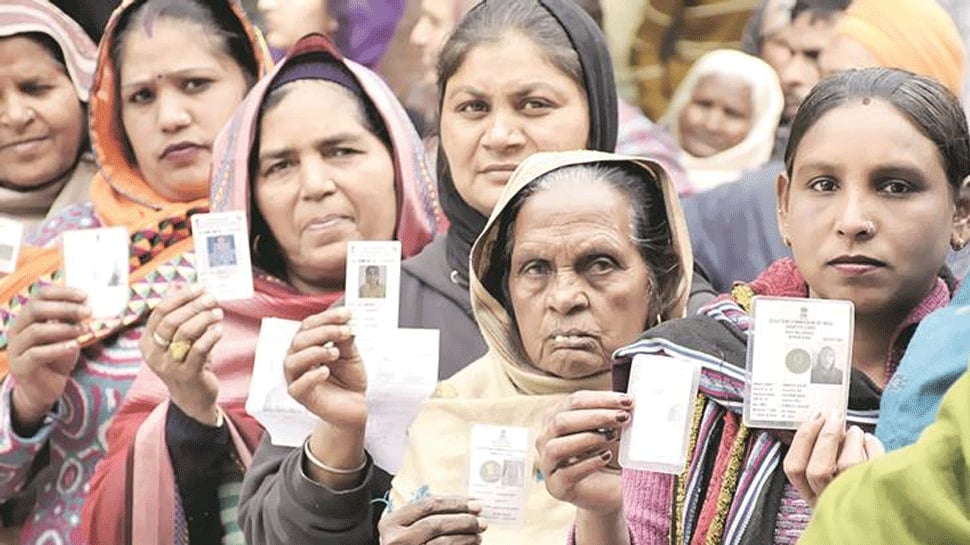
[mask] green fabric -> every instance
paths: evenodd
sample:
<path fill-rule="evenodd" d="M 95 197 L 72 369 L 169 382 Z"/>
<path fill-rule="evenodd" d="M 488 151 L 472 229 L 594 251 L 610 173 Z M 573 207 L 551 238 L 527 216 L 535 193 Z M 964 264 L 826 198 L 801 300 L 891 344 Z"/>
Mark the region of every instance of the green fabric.
<path fill-rule="evenodd" d="M 945 394 L 936 422 L 927 428 L 916 443 L 868 463 L 855 467 L 836 479 L 822 495 L 812 522 L 799 545 L 857 544 L 930 545 L 949 545 L 970 543 L 970 369 Z"/>
<path fill-rule="evenodd" d="M 220 518 L 223 529 L 223 536 L 221 545 L 246 545 L 244 536 L 236 520 L 240 499 L 243 476 L 243 469 L 234 455 L 226 458 L 222 468 L 222 480 L 218 489 L 220 506 Z"/>

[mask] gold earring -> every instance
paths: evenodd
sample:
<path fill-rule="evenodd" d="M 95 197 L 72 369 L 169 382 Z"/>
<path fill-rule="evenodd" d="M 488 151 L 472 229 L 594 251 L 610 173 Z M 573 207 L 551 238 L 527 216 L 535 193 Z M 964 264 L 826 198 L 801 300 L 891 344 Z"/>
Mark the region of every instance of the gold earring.
<path fill-rule="evenodd" d="M 959 251 L 963 249 L 966 245 L 966 241 L 959 237 L 955 236 L 951 239 L 951 248 L 955 251 Z"/>

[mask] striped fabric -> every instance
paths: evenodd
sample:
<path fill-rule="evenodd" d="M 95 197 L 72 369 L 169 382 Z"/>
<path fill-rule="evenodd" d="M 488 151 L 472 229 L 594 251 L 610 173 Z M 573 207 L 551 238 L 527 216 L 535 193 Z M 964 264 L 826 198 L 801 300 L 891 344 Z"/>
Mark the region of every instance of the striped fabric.
<path fill-rule="evenodd" d="M 96 65 L 97 49 L 95 44 L 78 24 L 47 0 L 3 0 L 0 4 L 0 38 L 26 33 L 42 33 L 52 38 L 59 46 L 63 54 L 67 70 L 81 100 L 87 103 Z"/>

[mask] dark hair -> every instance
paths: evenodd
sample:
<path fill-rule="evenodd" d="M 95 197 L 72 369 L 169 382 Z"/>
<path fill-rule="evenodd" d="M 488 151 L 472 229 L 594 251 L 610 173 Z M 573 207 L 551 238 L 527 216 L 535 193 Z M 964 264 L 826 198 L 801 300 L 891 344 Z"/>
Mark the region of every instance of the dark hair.
<path fill-rule="evenodd" d="M 836 15 L 846 10 L 851 2 L 851 0 L 797 0 L 791 11 L 791 20 L 794 21 L 797 17 L 803 13 L 807 13 L 811 16 L 813 21 L 822 20 L 830 20 Z"/>
<path fill-rule="evenodd" d="M 649 305 L 651 314 L 668 315 L 678 294 L 681 273 L 680 260 L 675 250 L 662 193 L 654 180 L 644 180 L 646 174 L 642 168 L 614 163 L 590 163 L 564 167 L 541 176 L 519 191 L 504 210 L 497 226 L 498 234 L 483 280 L 484 287 L 501 302 L 515 324 L 515 318 L 508 289 L 515 224 L 522 207 L 531 197 L 566 180 L 576 180 L 591 188 L 604 185 L 620 192 L 629 201 L 632 237 L 647 268 L 652 289 Z M 644 327 L 655 325 L 648 323 Z"/>
<path fill-rule="evenodd" d="M 920 133 L 934 143 L 939 152 L 952 191 L 953 199 L 957 198 L 962 180 L 970 174 L 970 138 L 966 116 L 957 97 L 945 87 L 933 79 L 897 69 L 880 67 L 847 70 L 826 78 L 816 85 L 799 108 L 793 120 L 785 155 L 786 172 L 791 183 L 793 164 L 802 138 L 823 116 L 840 107 L 857 101 L 882 100 L 906 117 Z"/>
<path fill-rule="evenodd" d="M 358 118 L 365 129 L 381 141 L 395 162 L 390 135 L 374 105 L 365 97 L 357 95 L 341 84 L 326 79 L 301 79 L 288 82 L 272 90 L 265 96 L 256 121 L 253 145 L 250 151 L 248 174 L 251 198 L 250 209 L 250 238 L 253 264 L 264 271 L 282 279 L 286 278 L 285 257 L 268 224 L 256 205 L 253 190 L 259 167 L 259 152 L 261 140 L 261 127 L 265 115 L 280 105 L 288 94 L 295 88 L 294 83 L 317 82 L 338 90 L 353 101 L 356 106 Z"/>
<path fill-rule="evenodd" d="M 546 8 L 534 0 L 489 0 L 476 6 L 463 17 L 442 47 L 437 64 L 437 75 L 440 101 L 444 95 L 444 89 L 448 81 L 463 64 L 468 54 L 478 45 L 498 43 L 509 33 L 518 32 L 537 45 L 551 64 L 566 74 L 585 90 L 584 74 L 580 58 L 568 35 L 559 22 Z"/>

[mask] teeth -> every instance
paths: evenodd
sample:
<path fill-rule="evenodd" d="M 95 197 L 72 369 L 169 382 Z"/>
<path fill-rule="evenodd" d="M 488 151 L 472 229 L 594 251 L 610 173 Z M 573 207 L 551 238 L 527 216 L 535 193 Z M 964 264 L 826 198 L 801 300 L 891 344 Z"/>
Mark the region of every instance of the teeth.
<path fill-rule="evenodd" d="M 557 342 L 565 342 L 567 338 L 566 336 L 562 335 L 556 335 L 554 339 L 556 343 Z"/>

